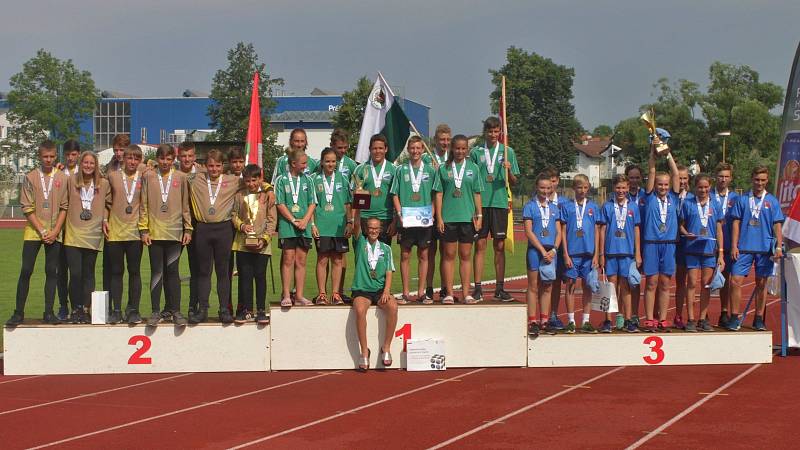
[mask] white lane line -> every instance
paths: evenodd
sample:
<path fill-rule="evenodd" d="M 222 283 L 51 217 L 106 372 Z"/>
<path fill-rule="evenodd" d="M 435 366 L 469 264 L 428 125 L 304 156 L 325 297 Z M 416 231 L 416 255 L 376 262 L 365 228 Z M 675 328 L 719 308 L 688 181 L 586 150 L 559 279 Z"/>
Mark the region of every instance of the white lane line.
<path fill-rule="evenodd" d="M 705 403 L 749 374 L 761 366 L 761 364 L 754 364 L 734 378 L 724 384 L 695 403 L 637 441 L 625 450 L 632 450 L 637 448 L 644 444 L 654 437 L 658 435 L 664 430 L 677 422 Z"/>
<path fill-rule="evenodd" d="M 47 443 L 35 447 L 31 447 L 30 450 L 38 449 L 62 444 L 128 427 L 195 410 L 214 405 L 222 404 L 234 400 L 249 396 L 316 379 L 338 373 L 337 371 L 304 378 L 237 395 L 231 397 L 227 397 L 214 401 L 201 403 L 196 405 L 141 419 L 113 426 Z"/>
<path fill-rule="evenodd" d="M 369 403 L 329 416 L 310 422 L 242 444 L 230 448 L 230 450 L 238 449 L 257 444 L 304 429 L 347 415 L 384 403 L 403 397 L 425 390 L 429 389 L 448 382 L 484 371 L 487 368 L 480 368 L 466 373 L 423 386 Z"/>
<path fill-rule="evenodd" d="M 507 414 L 498 418 L 488 421 L 481 425 L 441 443 L 429 448 L 431 450 L 442 448 L 495 425 L 503 423 L 510 418 L 523 413 L 573 391 L 581 388 L 589 384 L 624 369 L 624 365 L 605 372 L 571 387 L 558 392 Z"/>
<path fill-rule="evenodd" d="M 0 381 L 0 384 L 12 383 L 15 382 L 42 377 L 45 375 L 36 375 L 32 376 L 29 376 L 13 379 L 12 380 Z"/>
<path fill-rule="evenodd" d="M 0 416 L 56 404 L 67 402 L 84 398 L 96 396 L 108 393 L 132 388 L 136 387 L 160 382 L 192 375 L 192 373 L 185 373 L 183 374 L 175 375 L 158 379 L 132 384 L 110 389 L 88 393 L 72 397 L 32 405 L 5 411 L 0 411 Z"/>

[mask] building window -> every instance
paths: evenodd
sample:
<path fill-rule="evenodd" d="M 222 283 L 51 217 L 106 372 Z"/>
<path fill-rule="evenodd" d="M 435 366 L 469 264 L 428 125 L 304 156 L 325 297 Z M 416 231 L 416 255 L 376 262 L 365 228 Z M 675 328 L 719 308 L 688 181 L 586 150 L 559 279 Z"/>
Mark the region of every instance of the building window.
<path fill-rule="evenodd" d="M 97 104 L 94 121 L 94 147 L 98 150 L 109 148 L 114 136 L 118 134 L 126 134 L 130 135 L 130 101 L 104 101 Z"/>

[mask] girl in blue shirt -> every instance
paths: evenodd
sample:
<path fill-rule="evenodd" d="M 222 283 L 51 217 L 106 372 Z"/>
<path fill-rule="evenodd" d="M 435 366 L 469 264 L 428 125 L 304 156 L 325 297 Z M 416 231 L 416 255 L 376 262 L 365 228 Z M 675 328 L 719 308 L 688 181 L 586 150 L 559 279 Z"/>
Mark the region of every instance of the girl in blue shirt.
<path fill-rule="evenodd" d="M 645 204 L 646 196 L 646 191 L 641 185 L 643 177 L 641 168 L 635 164 L 630 164 L 625 167 L 625 174 L 628 180 L 628 202 L 638 207 L 639 217 L 642 218 L 642 211 Z M 639 306 L 641 295 L 641 286 L 630 286 L 631 296 L 631 320 L 638 328 L 639 322 Z M 640 229 L 637 229 L 637 235 L 640 235 Z M 618 320 L 617 326 L 620 325 Z"/>
<path fill-rule="evenodd" d="M 704 174 L 700 174 L 694 179 L 695 191 L 695 198 L 689 198 L 684 202 L 680 212 L 681 224 L 680 231 L 683 238 L 682 244 L 687 272 L 686 300 L 688 312 L 688 320 L 685 325 L 686 331 L 693 332 L 698 330 L 705 331 L 714 331 L 707 319 L 708 308 L 710 300 L 710 290 L 707 286 L 711 283 L 716 267 L 724 268 L 723 248 L 721 245 L 723 216 L 717 206 L 710 198 L 710 178 Z M 700 318 L 695 326 L 694 303 L 698 275 L 701 275 L 700 310 Z M 682 305 L 676 297 L 676 316 L 682 315 Z"/>
<path fill-rule="evenodd" d="M 539 272 L 540 265 L 545 264 L 555 263 L 557 259 L 557 253 L 556 249 L 561 242 L 561 228 L 557 223 L 560 219 L 559 209 L 551 202 L 549 198 L 553 188 L 549 176 L 545 174 L 539 174 L 536 182 L 537 196 L 524 205 L 523 214 L 523 220 L 525 232 L 528 241 L 527 258 L 527 273 L 528 287 L 526 294 L 528 317 L 528 331 L 531 336 L 538 336 L 541 327 L 536 316 L 537 301 L 538 302 L 542 328 L 546 329 L 551 303 L 552 280 L 548 281 L 541 280 Z"/>

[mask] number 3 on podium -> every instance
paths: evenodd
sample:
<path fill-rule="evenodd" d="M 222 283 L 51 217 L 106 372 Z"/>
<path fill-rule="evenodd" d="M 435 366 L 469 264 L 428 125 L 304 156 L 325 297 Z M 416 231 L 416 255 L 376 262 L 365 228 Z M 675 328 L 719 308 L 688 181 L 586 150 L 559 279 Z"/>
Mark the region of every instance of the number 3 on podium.
<path fill-rule="evenodd" d="M 663 339 L 659 336 L 650 336 L 645 338 L 643 342 L 644 344 L 649 346 L 650 351 L 649 355 L 643 357 L 644 362 L 650 365 L 654 365 L 659 364 L 664 361 L 665 355 L 663 348 Z"/>

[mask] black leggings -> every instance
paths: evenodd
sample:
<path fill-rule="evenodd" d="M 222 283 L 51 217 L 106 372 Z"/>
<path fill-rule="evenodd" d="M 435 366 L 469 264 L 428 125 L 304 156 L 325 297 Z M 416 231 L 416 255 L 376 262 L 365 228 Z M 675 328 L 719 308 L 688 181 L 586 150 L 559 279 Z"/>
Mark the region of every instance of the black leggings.
<path fill-rule="evenodd" d="M 161 311 L 160 300 L 162 285 L 165 295 L 165 311 L 175 312 L 180 311 L 181 289 L 179 274 L 179 264 L 182 248 L 181 243 L 176 241 L 162 241 L 153 241 L 149 248 L 149 257 L 151 269 L 150 289 L 152 312 Z"/>
<path fill-rule="evenodd" d="M 59 256 L 63 245 L 57 241 L 47 245 L 40 241 L 24 241 L 22 251 L 22 265 L 18 281 L 16 297 L 16 311 L 23 313 L 29 291 L 30 279 L 33 272 L 38 254 L 41 246 L 44 245 L 45 249 L 45 283 L 44 287 L 45 307 L 45 312 L 52 312 L 56 290 Z"/>
<path fill-rule="evenodd" d="M 127 263 L 128 279 L 128 299 L 127 310 L 138 310 L 141 296 L 142 285 L 141 278 L 140 269 L 143 245 L 141 241 L 119 241 L 109 242 L 107 246 L 107 254 L 104 255 L 104 259 L 108 259 L 111 270 L 110 291 L 110 295 L 114 311 L 121 311 L 122 295 L 122 288 L 125 265 Z"/>
<path fill-rule="evenodd" d="M 68 268 L 66 260 L 66 253 L 63 245 L 59 255 L 57 285 L 57 290 L 60 306 L 65 309 L 69 310 L 68 274 Z"/>
<path fill-rule="evenodd" d="M 113 261 L 109 252 L 109 241 L 104 240 L 103 246 L 102 273 L 102 290 L 111 292 L 111 281 L 113 272 L 112 267 Z"/>
<path fill-rule="evenodd" d="M 66 256 L 70 274 L 69 286 L 70 296 L 74 309 L 90 304 L 91 294 L 95 287 L 95 267 L 98 251 L 91 249 L 68 246 L 65 246 Z"/>
<path fill-rule="evenodd" d="M 196 233 L 197 225 L 196 221 L 193 225 L 195 230 L 192 235 L 192 239 L 187 247 L 187 254 L 190 278 L 189 283 L 189 309 L 192 310 L 196 309 L 198 302 L 198 295 L 197 282 L 199 277 L 199 273 L 197 269 L 196 242 L 197 235 Z"/>
<path fill-rule="evenodd" d="M 216 271 L 217 293 L 220 305 L 220 310 L 231 309 L 229 305 L 231 282 L 228 276 L 229 255 L 230 255 L 234 231 L 230 220 L 217 223 L 208 223 L 198 222 L 196 231 L 195 252 L 194 258 L 189 259 L 196 259 L 198 300 L 201 308 L 208 308 L 211 285 L 211 274 L 212 268 Z"/>
<path fill-rule="evenodd" d="M 239 274 L 238 295 L 239 305 L 243 308 L 252 311 L 253 301 L 253 286 L 255 283 L 255 294 L 257 309 L 262 310 L 266 309 L 265 305 L 266 293 L 266 269 L 270 256 L 268 255 L 243 251 L 238 251 L 236 255 Z"/>

